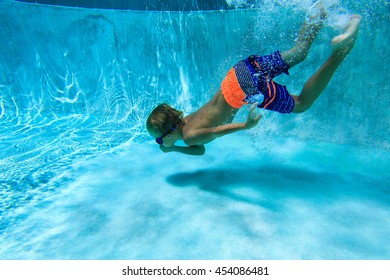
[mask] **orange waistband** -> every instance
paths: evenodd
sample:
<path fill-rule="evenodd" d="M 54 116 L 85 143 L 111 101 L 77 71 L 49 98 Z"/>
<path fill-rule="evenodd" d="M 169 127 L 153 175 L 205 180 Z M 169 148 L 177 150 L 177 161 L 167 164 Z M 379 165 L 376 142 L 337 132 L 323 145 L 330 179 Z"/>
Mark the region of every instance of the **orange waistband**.
<path fill-rule="evenodd" d="M 222 93 L 227 103 L 232 107 L 237 109 L 241 107 L 242 105 L 246 104 L 248 104 L 242 100 L 246 97 L 246 96 L 239 83 L 236 76 L 235 69 L 231 68 L 222 82 L 221 87 Z"/>

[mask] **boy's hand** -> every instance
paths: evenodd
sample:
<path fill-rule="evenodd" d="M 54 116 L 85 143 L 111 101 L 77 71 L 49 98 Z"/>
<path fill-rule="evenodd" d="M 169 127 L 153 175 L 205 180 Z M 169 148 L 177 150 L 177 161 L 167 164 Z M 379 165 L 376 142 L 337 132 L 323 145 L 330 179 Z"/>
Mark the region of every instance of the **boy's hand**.
<path fill-rule="evenodd" d="M 164 146 L 161 144 L 160 146 L 160 150 L 165 153 L 173 151 L 172 147 L 168 147 Z"/>
<path fill-rule="evenodd" d="M 160 150 L 165 153 L 172 152 L 177 152 L 189 155 L 197 155 L 199 156 L 204 154 L 205 153 L 205 149 L 204 145 L 184 146 L 177 146 L 175 145 L 171 147 L 167 147 L 162 145 L 160 145 Z"/>
<path fill-rule="evenodd" d="M 256 108 L 258 104 L 259 103 L 255 103 L 253 104 L 252 104 L 249 110 L 249 111 L 246 123 L 245 125 L 246 129 L 250 129 L 257 125 L 262 116 L 261 114 L 257 113 Z"/>

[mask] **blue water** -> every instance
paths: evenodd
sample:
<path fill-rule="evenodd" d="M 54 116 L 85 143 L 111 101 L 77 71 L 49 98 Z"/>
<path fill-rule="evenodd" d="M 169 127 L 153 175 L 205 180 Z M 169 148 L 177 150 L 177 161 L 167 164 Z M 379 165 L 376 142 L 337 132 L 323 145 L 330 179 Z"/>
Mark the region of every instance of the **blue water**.
<path fill-rule="evenodd" d="M 324 1 L 329 10 L 328 20 L 315 41 L 306 61 L 290 71 L 290 75 L 278 78 L 278 82 L 286 84 L 291 92 L 299 92 L 305 82 L 330 53 L 329 42 L 345 24 L 349 13 L 360 13 L 363 17 L 359 36 L 354 49 L 337 71 L 328 88 L 311 109 L 303 114 L 285 116 L 266 111 L 257 128 L 221 138 L 207 145 L 206 155 L 197 157 L 161 152 L 145 130 L 145 120 L 153 106 L 166 101 L 190 114 L 205 102 L 218 88 L 223 77 L 235 62 L 253 53 L 265 54 L 277 49 L 284 50 L 290 47 L 308 9 L 310 1 L 247 1 L 252 9 L 194 12 L 152 12 L 99 10 L 35 5 L 10 1 L 0 1 L 0 156 L 0 259 L 390 259 L 390 218 L 389 67 L 385 60 L 389 55 L 389 1 Z M 235 121 L 244 120 L 247 108 L 242 109 Z M 246 6 L 244 1 L 227 1 L 241 8 Z"/>

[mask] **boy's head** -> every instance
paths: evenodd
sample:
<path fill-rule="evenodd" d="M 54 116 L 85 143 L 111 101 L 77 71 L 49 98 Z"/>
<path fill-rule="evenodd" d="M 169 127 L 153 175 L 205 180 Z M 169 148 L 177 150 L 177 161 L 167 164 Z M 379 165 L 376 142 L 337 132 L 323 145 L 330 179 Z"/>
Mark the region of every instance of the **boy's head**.
<path fill-rule="evenodd" d="M 146 125 L 148 131 L 154 138 L 155 136 L 157 144 L 162 144 L 163 138 L 173 132 L 176 128 L 180 128 L 183 123 L 183 112 L 177 110 L 171 107 L 168 104 L 164 103 L 159 105 L 152 111 L 147 120 Z"/>

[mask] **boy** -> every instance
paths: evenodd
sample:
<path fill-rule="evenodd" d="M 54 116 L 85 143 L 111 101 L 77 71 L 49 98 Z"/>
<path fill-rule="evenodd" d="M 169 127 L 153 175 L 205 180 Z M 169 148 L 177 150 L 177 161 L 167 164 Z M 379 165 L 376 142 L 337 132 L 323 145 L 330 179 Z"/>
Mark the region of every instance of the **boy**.
<path fill-rule="evenodd" d="M 288 74 L 288 69 L 298 64 L 304 60 L 314 39 L 318 33 L 326 16 L 326 12 L 320 2 L 318 6 L 319 14 L 304 23 L 293 48 L 282 53 L 278 51 L 266 56 L 257 56 L 253 55 L 237 63 L 228 73 L 221 85 L 221 89 L 212 97 L 210 101 L 195 112 L 183 118 L 183 113 L 165 104 L 161 104 L 154 109 L 147 120 L 147 130 L 156 140 L 163 152 L 170 152 L 174 151 L 191 155 L 203 155 L 205 151 L 205 144 L 219 137 L 242 130 L 252 128 L 257 125 L 261 117 L 256 111 L 256 107 L 283 113 L 301 113 L 307 110 L 314 102 L 325 88 L 340 64 L 352 49 L 356 39 L 361 18 L 358 14 L 352 16 L 343 34 L 331 39 L 332 54 L 320 68 L 305 84 L 300 95 L 291 95 L 285 87 L 271 80 L 282 73 Z M 239 108 L 246 103 L 252 104 L 250 108 L 246 122 L 240 123 L 231 123 Z M 177 140 L 182 140 L 189 146 L 178 146 L 174 144 Z"/>

